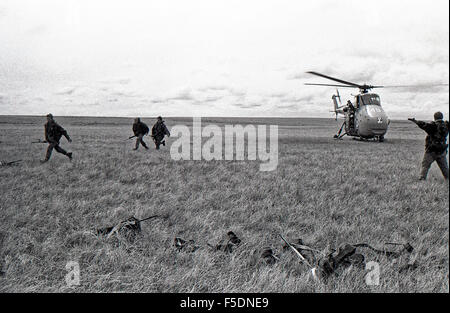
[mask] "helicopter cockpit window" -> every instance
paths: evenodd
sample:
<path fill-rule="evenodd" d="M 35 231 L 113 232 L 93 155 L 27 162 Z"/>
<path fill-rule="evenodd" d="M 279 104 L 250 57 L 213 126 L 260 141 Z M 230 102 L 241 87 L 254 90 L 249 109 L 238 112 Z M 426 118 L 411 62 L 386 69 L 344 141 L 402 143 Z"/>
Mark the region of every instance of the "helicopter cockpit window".
<path fill-rule="evenodd" d="M 363 100 L 365 105 L 376 105 L 380 106 L 381 105 L 379 96 L 375 94 L 368 94 L 370 95 L 365 95 Z"/>

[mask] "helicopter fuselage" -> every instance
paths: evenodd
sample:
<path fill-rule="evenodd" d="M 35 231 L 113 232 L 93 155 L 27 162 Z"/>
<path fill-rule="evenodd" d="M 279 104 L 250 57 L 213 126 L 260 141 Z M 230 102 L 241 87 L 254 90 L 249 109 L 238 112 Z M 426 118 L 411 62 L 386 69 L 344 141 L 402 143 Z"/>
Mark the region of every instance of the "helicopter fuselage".
<path fill-rule="evenodd" d="M 378 95 L 368 93 L 355 96 L 355 98 L 357 105 L 355 110 L 354 123 L 355 124 L 354 131 L 354 136 L 358 136 L 362 138 L 370 138 L 383 137 L 387 132 L 389 124 L 389 120 L 387 115 L 381 106 L 380 100 Z"/>
<path fill-rule="evenodd" d="M 347 105 L 340 107 L 337 106 L 336 96 L 332 96 L 335 103 L 335 110 L 336 114 L 344 115 L 345 119 L 344 123 L 345 129 L 345 134 L 349 136 L 359 137 L 363 139 L 368 139 L 375 138 L 382 141 L 388 129 L 389 124 L 389 120 L 387 115 L 381 106 L 379 95 L 372 93 L 364 93 L 356 95 L 353 103 L 347 101 Z"/>

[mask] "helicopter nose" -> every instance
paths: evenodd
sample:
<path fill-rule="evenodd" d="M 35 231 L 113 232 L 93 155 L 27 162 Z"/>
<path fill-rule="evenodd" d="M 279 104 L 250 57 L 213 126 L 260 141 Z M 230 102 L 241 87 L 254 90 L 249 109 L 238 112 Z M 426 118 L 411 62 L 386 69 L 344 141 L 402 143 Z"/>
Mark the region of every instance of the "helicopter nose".
<path fill-rule="evenodd" d="M 386 115 L 380 115 L 372 117 L 371 116 L 370 123 L 370 128 L 374 130 L 378 130 L 377 129 L 381 130 L 385 130 L 388 126 L 388 119 Z"/>

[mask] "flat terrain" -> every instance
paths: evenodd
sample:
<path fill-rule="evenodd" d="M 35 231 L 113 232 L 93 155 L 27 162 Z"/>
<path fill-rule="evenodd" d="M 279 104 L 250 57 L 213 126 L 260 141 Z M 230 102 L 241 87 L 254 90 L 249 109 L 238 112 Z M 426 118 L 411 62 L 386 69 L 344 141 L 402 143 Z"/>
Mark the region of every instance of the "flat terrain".
<path fill-rule="evenodd" d="M 426 182 L 417 182 L 426 134 L 410 122 L 392 122 L 384 143 L 360 142 L 347 138 L 337 142 L 332 137 L 340 125 L 332 119 L 236 119 L 214 118 L 202 119 L 203 124 L 279 124 L 279 164 L 274 172 L 259 172 L 259 161 L 172 161 L 168 148 L 176 138 L 171 137 L 161 151 L 155 150 L 149 137 L 145 137 L 152 149 L 132 151 L 134 140 L 130 141 L 132 118 L 55 118 L 67 130 L 74 141 L 70 144 L 62 137 L 62 147 L 74 153 L 73 162 L 55 151 L 49 163 L 41 165 L 47 145 L 30 143 L 43 136 L 44 117 L 17 117 L 1 116 L 0 121 L 0 160 L 24 160 L 19 166 L 0 167 L 0 271 L 0 291 L 7 292 L 448 292 L 449 252 L 449 191 L 435 163 Z M 344 243 L 365 242 L 381 248 L 384 242 L 410 242 L 415 248 L 412 254 L 393 259 L 361 249 L 367 260 L 380 263 L 380 285 L 368 286 L 365 281 L 366 270 L 351 267 L 325 282 L 312 280 L 307 269 L 291 251 L 283 251 L 279 233 L 290 239 L 302 238 L 304 242 L 324 253 Z M 134 243 L 122 238 L 98 238 L 91 232 L 100 227 L 111 226 L 132 215 L 141 218 L 160 213 L 167 218 L 142 222 L 142 233 Z M 210 249 L 205 243 L 216 244 L 224 240 L 230 229 L 244 242 L 230 254 Z M 67 287 L 65 278 L 68 261 L 79 262 L 81 275 L 79 287 Z M 177 252 L 173 245 L 174 236 L 194 240 L 201 248 L 193 253 Z M 263 247 L 272 247 L 281 260 L 270 267 L 259 258 Z M 192 125 L 191 118 L 167 118 L 168 129 L 177 124 Z M 399 274 L 400 266 L 415 260 L 418 268 Z M 151 126 L 154 119 L 142 119 Z"/>

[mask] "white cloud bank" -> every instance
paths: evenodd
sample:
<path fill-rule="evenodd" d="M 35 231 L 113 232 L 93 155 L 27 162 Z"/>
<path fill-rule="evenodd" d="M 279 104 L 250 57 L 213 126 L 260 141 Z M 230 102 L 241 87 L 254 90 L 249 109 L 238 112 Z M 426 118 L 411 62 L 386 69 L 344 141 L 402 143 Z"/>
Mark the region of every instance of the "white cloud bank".
<path fill-rule="evenodd" d="M 449 98 L 448 87 L 426 87 L 430 84 L 449 83 L 449 0 L 383 0 L 377 1 L 343 0 L 291 1 L 229 1 L 193 0 L 187 1 L 89 0 L 29 0 L 0 0 L 0 107 L 0 114 L 44 114 L 50 112 L 60 115 L 151 116 L 157 115 L 238 116 L 307 116 L 330 117 L 332 88 L 303 86 L 304 82 L 328 82 L 316 77 L 309 77 L 304 71 L 313 70 L 354 82 L 381 85 L 421 84 L 422 88 L 378 89 L 387 113 L 394 118 L 404 118 L 413 113 L 428 119 L 436 109 L 448 113 Z M 345 100 L 358 90 L 342 89 L 341 94 Z"/>

